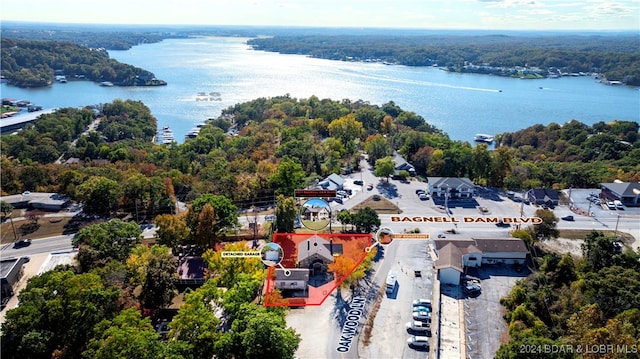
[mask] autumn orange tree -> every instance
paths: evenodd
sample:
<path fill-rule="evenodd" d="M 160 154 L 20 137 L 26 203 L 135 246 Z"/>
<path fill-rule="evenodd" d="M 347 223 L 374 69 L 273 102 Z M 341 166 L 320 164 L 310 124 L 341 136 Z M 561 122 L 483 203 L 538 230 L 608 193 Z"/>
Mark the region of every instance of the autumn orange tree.
<path fill-rule="evenodd" d="M 334 279 L 342 283 L 354 269 L 356 262 L 350 258 L 343 256 L 339 256 L 335 258 L 334 262 L 328 265 L 328 270 L 334 274 Z"/>

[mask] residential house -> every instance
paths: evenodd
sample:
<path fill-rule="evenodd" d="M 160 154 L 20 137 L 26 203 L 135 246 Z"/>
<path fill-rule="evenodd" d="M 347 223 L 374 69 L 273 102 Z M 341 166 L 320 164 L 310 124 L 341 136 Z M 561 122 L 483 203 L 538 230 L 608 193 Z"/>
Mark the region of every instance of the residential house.
<path fill-rule="evenodd" d="M 316 235 L 314 235 L 302 242 L 298 245 L 297 252 L 298 256 L 297 261 L 299 268 L 308 268 L 316 272 L 326 271 L 326 266 L 334 261 L 334 256 L 342 255 L 342 244 L 334 244 L 332 240 L 328 241 Z"/>
<path fill-rule="evenodd" d="M 327 220 L 329 217 L 329 210 L 324 206 L 320 206 L 318 207 L 305 207 L 303 214 L 303 216 L 305 220 L 314 221 L 318 221 Z"/>
<path fill-rule="evenodd" d="M 305 268 L 301 268 L 287 269 L 276 268 L 275 271 L 276 278 L 275 279 L 275 288 L 281 290 L 307 291 L 309 279 L 309 269 Z"/>
<path fill-rule="evenodd" d="M 414 166 L 409 163 L 396 151 L 394 151 L 393 156 L 393 160 L 395 165 L 395 169 L 394 176 L 398 176 L 400 171 L 404 171 L 408 172 L 410 176 L 414 176 L 416 175 L 416 171 L 414 167 Z"/>
<path fill-rule="evenodd" d="M 430 177 L 428 182 L 429 186 L 429 191 L 433 197 L 439 197 L 444 198 L 448 193 L 449 199 L 465 199 L 472 198 L 475 190 L 475 186 L 471 180 L 467 178 L 453 177 Z"/>
<path fill-rule="evenodd" d="M 286 290 L 290 294 L 294 292 L 293 296 L 306 296 L 308 289 L 310 277 L 320 275 L 326 274 L 328 265 L 333 262 L 335 257 L 343 254 L 343 248 L 342 244 L 333 243 L 333 241 L 324 239 L 316 235 L 313 235 L 306 240 L 301 242 L 297 248 L 297 268 L 275 269 L 275 288 L 281 290 Z"/>
<path fill-rule="evenodd" d="M 346 180 L 337 174 L 333 173 L 323 180 L 318 183 L 318 186 L 326 190 L 342 190 Z"/>
<path fill-rule="evenodd" d="M 549 206 L 557 206 L 559 202 L 559 191 L 551 189 L 543 188 L 536 189 L 532 189 L 527 192 L 525 196 L 533 204 L 537 205 L 541 205 L 545 204 Z"/>

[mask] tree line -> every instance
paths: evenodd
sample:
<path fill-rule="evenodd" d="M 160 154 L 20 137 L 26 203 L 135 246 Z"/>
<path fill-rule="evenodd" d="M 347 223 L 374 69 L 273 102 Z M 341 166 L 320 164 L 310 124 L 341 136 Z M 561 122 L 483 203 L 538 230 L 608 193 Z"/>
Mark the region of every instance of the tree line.
<path fill-rule="evenodd" d="M 272 51 L 287 54 L 301 54 L 319 58 L 347 61 L 379 60 L 389 63 L 411 66 L 429 66 L 436 65 L 454 70 L 460 70 L 466 63 L 483 64 L 498 67 L 535 67 L 545 69 L 556 68 L 568 73 L 589 72 L 601 73 L 610 81 L 623 81 L 629 85 L 640 86 L 640 54 L 637 47 L 638 37 L 632 34 L 615 36 L 556 35 L 540 36 L 486 35 L 412 35 L 401 36 L 385 35 L 287 35 L 249 39 L 248 43 L 256 50 Z"/>
<path fill-rule="evenodd" d="M 38 87 L 49 86 L 54 80 L 56 75 L 66 75 L 68 80 L 85 79 L 96 82 L 110 82 L 116 85 L 127 86 L 144 86 L 167 85 L 164 81 L 156 79 L 154 74 L 146 70 L 130 65 L 121 63 L 116 60 L 110 58 L 106 50 L 99 48 L 91 48 L 67 42 L 19 40 L 2 37 L 0 46 L 2 74 L 9 84 L 19 87 Z"/>
<path fill-rule="evenodd" d="M 63 193 L 78 201 L 88 201 L 88 208 L 102 214 L 117 211 L 157 214 L 171 212 L 171 196 L 188 203 L 206 193 L 225 195 L 241 209 L 274 205 L 277 194 L 291 195 L 295 188 L 303 188 L 333 173 L 359 169 L 359 153 L 366 153 L 372 166 L 383 167 L 395 150 L 414 166 L 419 176 L 435 176 L 468 177 L 477 184 L 514 190 L 545 186 L 558 188 L 589 187 L 615 180 L 638 181 L 639 163 L 638 123 L 626 121 L 616 121 L 587 126 L 575 120 L 565 124 L 535 125 L 525 130 L 497 135 L 499 147 L 492 151 L 485 145 L 452 140 L 423 117 L 400 108 L 392 101 L 378 106 L 362 101 L 320 99 L 315 96 L 299 100 L 286 95 L 271 98 L 261 98 L 229 107 L 217 118 L 209 120 L 198 136 L 181 144 L 161 145 L 152 143 L 158 123 L 147 107 L 138 101 L 122 100 L 83 109 L 64 109 L 42 116 L 17 134 L 2 136 L 2 193 L 11 194 L 27 190 Z M 95 131 L 83 132 L 90 121 L 100 121 Z M 237 136 L 226 134 L 233 125 Z M 54 163 L 58 158 L 68 161 L 65 165 Z M 92 198 L 108 202 L 92 203 Z"/>
<path fill-rule="evenodd" d="M 617 237 L 609 236 L 597 231 L 593 231 L 585 236 L 582 246 L 582 258 L 577 258 L 569 254 L 544 253 L 533 260 L 535 271 L 525 279 L 519 281 L 509 294 L 501 299 L 501 304 L 508 309 L 504 317 L 508 325 L 509 340 L 499 348 L 495 358 L 531 358 L 535 357 L 554 358 L 637 358 L 640 344 L 640 294 L 640 255 L 631 249 L 625 248 Z"/>

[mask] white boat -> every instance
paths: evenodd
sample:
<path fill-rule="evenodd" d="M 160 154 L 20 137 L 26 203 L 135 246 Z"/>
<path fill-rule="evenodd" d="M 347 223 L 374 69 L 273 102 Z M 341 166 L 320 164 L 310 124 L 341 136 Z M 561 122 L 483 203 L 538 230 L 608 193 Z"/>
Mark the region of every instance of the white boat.
<path fill-rule="evenodd" d="M 192 128 L 185 136 L 185 140 L 192 139 L 196 138 L 198 135 L 200 131 L 200 127 L 194 127 L 196 128 Z"/>
<path fill-rule="evenodd" d="M 165 144 L 170 144 L 175 142 L 174 134 L 173 133 L 169 126 L 164 126 L 162 130 L 161 139 L 160 143 Z"/>
<path fill-rule="evenodd" d="M 478 142 L 492 143 L 494 141 L 494 137 L 490 135 L 486 134 L 476 134 L 474 138 L 475 141 Z"/>

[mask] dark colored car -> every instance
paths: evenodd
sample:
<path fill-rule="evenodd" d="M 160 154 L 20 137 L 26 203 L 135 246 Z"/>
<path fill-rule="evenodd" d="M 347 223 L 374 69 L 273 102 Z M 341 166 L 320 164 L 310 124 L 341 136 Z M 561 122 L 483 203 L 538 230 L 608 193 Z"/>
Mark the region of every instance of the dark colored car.
<path fill-rule="evenodd" d="M 565 216 L 561 218 L 562 220 L 569 221 L 574 221 L 574 219 L 573 215 L 567 215 L 569 216 Z"/>
<path fill-rule="evenodd" d="M 355 185 L 359 185 L 361 186 L 363 185 L 363 181 L 361 180 L 355 180 L 354 183 Z"/>
<path fill-rule="evenodd" d="M 481 292 L 481 287 L 475 284 L 470 284 L 466 286 L 465 286 L 464 290 L 467 295 L 479 295 Z"/>
<path fill-rule="evenodd" d="M 31 240 L 29 239 L 21 239 L 15 242 L 14 243 L 14 248 L 20 248 L 29 246 L 31 244 Z"/>

